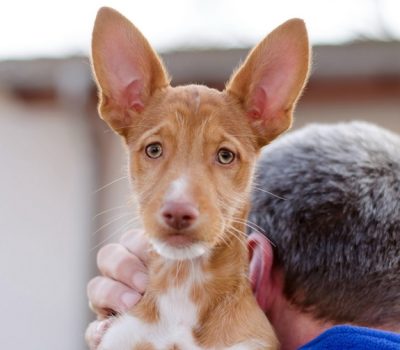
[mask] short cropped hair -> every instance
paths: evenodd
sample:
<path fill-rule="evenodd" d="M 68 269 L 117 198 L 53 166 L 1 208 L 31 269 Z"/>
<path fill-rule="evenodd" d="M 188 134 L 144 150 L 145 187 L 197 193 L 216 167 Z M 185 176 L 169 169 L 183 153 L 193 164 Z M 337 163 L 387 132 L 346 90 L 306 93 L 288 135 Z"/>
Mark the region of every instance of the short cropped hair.
<path fill-rule="evenodd" d="M 339 323 L 354 323 L 367 326 L 373 326 L 398 324 L 400 317 L 400 136 L 369 123 L 354 122 L 331 125 L 312 125 L 285 135 L 263 150 L 256 174 L 251 212 L 249 220 L 262 228 L 274 247 L 274 262 L 284 271 L 284 296 L 303 311 L 312 313 L 314 317 Z"/>

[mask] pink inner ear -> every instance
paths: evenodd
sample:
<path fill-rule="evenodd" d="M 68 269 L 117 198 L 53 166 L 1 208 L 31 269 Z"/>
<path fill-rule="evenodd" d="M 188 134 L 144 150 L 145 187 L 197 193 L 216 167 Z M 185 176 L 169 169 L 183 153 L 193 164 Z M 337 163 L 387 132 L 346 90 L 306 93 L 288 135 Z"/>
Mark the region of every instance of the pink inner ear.
<path fill-rule="evenodd" d="M 296 77 L 296 73 L 298 69 L 298 63 L 293 58 L 282 55 L 279 60 L 273 60 L 262 70 L 258 74 L 260 75 L 255 79 L 259 79 L 250 93 L 248 109 L 248 115 L 256 119 L 261 119 L 267 121 L 283 113 L 291 102 L 290 98 Z"/>
<path fill-rule="evenodd" d="M 103 71 L 107 82 L 107 91 L 115 102 L 121 107 L 134 109 L 140 111 L 144 108 L 143 93 L 145 83 L 143 75 L 143 62 L 142 53 L 135 46 L 136 43 L 128 40 L 128 38 L 116 30 L 112 36 L 113 31 L 110 31 L 102 43 L 104 45 L 101 49 L 104 67 Z"/>
<path fill-rule="evenodd" d="M 248 113 L 249 116 L 254 119 L 259 119 L 263 117 L 265 110 L 267 98 L 266 90 L 262 87 L 257 87 L 254 92 L 252 98 L 250 102 Z"/>
<path fill-rule="evenodd" d="M 125 102 L 125 103 L 128 108 L 136 110 L 137 112 L 141 112 L 144 108 L 144 105 L 141 98 L 141 93 L 143 89 L 143 81 L 141 80 L 133 80 L 124 90 L 123 88 L 122 94 L 126 96 L 122 97 Z"/>
<path fill-rule="evenodd" d="M 135 79 L 127 84 L 123 84 L 123 81 L 119 81 L 115 78 L 110 80 L 110 92 L 112 97 L 120 107 L 126 108 L 133 109 L 139 112 L 143 110 L 144 106 L 142 97 L 143 87 L 143 80 L 139 79 Z"/>

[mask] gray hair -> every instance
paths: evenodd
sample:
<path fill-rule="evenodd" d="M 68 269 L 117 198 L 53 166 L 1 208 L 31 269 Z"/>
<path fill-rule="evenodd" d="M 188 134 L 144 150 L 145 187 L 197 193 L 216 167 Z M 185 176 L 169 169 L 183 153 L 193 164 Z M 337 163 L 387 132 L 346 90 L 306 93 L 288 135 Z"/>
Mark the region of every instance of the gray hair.
<path fill-rule="evenodd" d="M 264 149 L 256 173 L 251 213 L 249 220 L 261 227 L 273 244 L 276 263 L 283 268 L 285 278 L 284 291 L 286 297 L 304 311 L 312 312 L 316 317 L 336 322 L 353 322 L 370 326 L 397 323 L 400 318 L 400 136 L 364 121 L 331 125 L 312 125 L 286 135 Z"/>

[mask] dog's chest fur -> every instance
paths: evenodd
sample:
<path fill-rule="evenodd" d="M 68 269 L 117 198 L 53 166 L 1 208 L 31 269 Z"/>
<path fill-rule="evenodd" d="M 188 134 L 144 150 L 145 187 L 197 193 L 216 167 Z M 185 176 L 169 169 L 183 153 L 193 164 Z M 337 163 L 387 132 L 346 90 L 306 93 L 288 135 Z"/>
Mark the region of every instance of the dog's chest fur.
<path fill-rule="evenodd" d="M 99 350 L 207 350 L 205 348 L 198 345 L 193 335 L 193 330 L 199 325 L 199 309 L 190 296 L 193 281 L 189 279 L 177 287 L 170 287 L 163 293 L 159 295 L 156 303 L 159 314 L 159 321 L 155 323 L 148 323 L 131 314 L 126 314 L 119 317 L 115 320 L 103 339 Z M 207 348 L 209 350 L 249 350 L 255 348 L 252 342 L 244 342 L 232 346 Z"/>
<path fill-rule="evenodd" d="M 171 349 L 197 349 L 202 349 L 196 345 L 192 333 L 193 328 L 197 325 L 198 319 L 198 307 L 189 299 L 190 287 L 189 283 L 185 283 L 184 285 L 167 289 L 166 293 L 159 295 L 157 302 L 160 319 L 158 323 L 147 323 L 132 315 L 127 314 L 117 319 L 106 335 L 102 343 L 102 350 L 127 350 L 140 349 L 143 345 L 143 349 L 167 350 Z"/>

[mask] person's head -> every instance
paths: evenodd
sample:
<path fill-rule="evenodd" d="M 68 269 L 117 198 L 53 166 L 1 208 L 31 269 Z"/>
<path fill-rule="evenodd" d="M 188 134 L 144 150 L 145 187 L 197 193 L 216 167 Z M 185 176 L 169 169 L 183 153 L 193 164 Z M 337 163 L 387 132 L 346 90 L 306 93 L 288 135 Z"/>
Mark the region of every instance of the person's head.
<path fill-rule="evenodd" d="M 254 240 L 250 238 L 253 254 L 259 254 L 252 263 L 252 281 L 261 291 L 264 282 L 267 291 L 276 290 L 293 310 L 321 324 L 338 324 L 347 323 L 380 328 L 396 328 L 400 319 L 400 137 L 388 131 L 367 123 L 354 122 L 331 125 L 312 125 L 283 136 L 263 151 L 256 174 L 251 213 L 249 217 L 249 223 L 268 238 L 272 245 L 263 244 L 256 233 Z M 257 296 L 260 303 L 270 315 L 273 322 L 277 318 L 273 296 L 269 299 L 268 292 Z"/>

